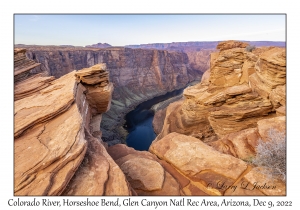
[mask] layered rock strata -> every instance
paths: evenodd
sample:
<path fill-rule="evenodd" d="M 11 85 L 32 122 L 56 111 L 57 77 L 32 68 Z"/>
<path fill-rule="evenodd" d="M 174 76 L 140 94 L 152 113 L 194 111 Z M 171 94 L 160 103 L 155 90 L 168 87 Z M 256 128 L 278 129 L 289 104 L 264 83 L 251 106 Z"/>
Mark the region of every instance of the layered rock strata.
<path fill-rule="evenodd" d="M 45 88 L 48 87 L 55 78 L 51 76 L 52 77 L 45 77 L 41 75 L 43 74 L 36 74 L 21 82 L 15 84 L 14 93 L 14 101 L 19 100 L 23 98 L 28 97 Z"/>
<path fill-rule="evenodd" d="M 44 72 L 37 74 L 35 72 L 36 67 L 40 66 L 40 63 L 37 63 L 32 60 L 27 58 L 26 55 L 26 49 L 20 48 L 15 48 L 14 51 L 14 79 L 15 83 L 14 90 L 14 100 L 18 100 L 32 95 L 41 90 L 49 86 L 51 82 L 55 79 L 53 76 L 49 77 L 46 77 L 47 73 L 45 72 Z"/>
<path fill-rule="evenodd" d="M 108 152 L 120 167 L 126 176 L 130 184 L 138 195 L 170 195 L 185 195 L 186 190 L 185 187 L 189 183 L 184 176 L 179 173 L 170 165 L 166 162 L 159 159 L 153 154 L 149 152 L 145 151 L 137 151 L 123 144 L 118 144 L 108 148 Z"/>
<path fill-rule="evenodd" d="M 176 133 L 170 133 L 161 139 L 154 142 L 151 144 L 149 151 L 154 154 L 160 159 L 167 162 L 172 168 L 183 176 L 188 184 L 182 189 L 185 195 L 257 195 L 285 195 L 286 193 L 285 183 L 283 181 L 276 179 L 272 179 L 260 172 L 260 168 L 246 162 L 241 159 L 217 150 L 196 138 Z"/>
<path fill-rule="evenodd" d="M 247 48 L 245 47 L 249 46 L 249 44 L 244 42 L 242 42 L 231 40 L 232 41 L 227 41 L 219 42 L 216 48 L 220 50 L 221 51 L 234 48 Z"/>
<path fill-rule="evenodd" d="M 14 51 L 14 81 L 17 82 L 25 79 L 29 76 L 31 72 L 29 72 L 40 65 L 40 63 L 36 63 L 34 60 L 30 59 L 28 59 L 25 53 L 26 53 L 26 49 L 22 48 L 15 48 Z"/>
<path fill-rule="evenodd" d="M 189 64 L 189 56 L 185 53 L 176 51 L 172 52 L 164 50 L 146 49 L 134 49 L 118 47 L 113 47 L 106 49 L 87 48 L 45 47 L 29 47 L 27 54 L 30 58 L 42 63 L 44 68 L 53 76 L 59 77 L 67 73 L 72 69 L 80 69 L 92 66 L 98 63 L 106 63 L 109 74 L 109 79 L 114 85 L 111 107 L 109 111 L 103 115 L 102 121 L 103 139 L 107 141 L 125 141 L 126 131 L 121 127 L 125 123 L 124 118 L 125 114 L 141 103 L 156 96 L 163 95 L 170 91 L 184 87 L 190 82 L 201 77 L 202 73 L 208 67 L 202 68 L 202 66 L 207 64 L 208 55 L 201 60 L 202 63 L 191 68 Z"/>
<path fill-rule="evenodd" d="M 82 118 L 74 101 L 74 83 L 74 72 L 57 80 L 53 84 L 34 95 L 15 101 L 15 122 L 14 159 L 15 171 L 14 180 L 15 186 L 14 190 L 16 195 L 55 195 L 60 194 L 80 164 L 86 151 L 86 141 L 84 138 L 84 129 L 82 125 Z"/>
<path fill-rule="evenodd" d="M 100 128 L 101 114 L 106 111 L 109 107 L 113 86 L 107 80 L 103 81 L 98 72 L 106 72 L 104 63 L 78 72 L 74 71 L 54 81 L 50 78 L 41 79 L 39 74 L 29 78 L 21 77 L 18 81 L 16 90 L 21 91 L 23 86 L 27 93 L 35 85 L 37 90 L 28 94 L 24 94 L 20 97 L 16 97 L 14 114 L 15 118 L 14 143 L 14 195 L 59 195 L 63 194 L 74 195 L 131 195 L 131 190 L 123 173 L 107 153 L 105 148 L 101 143 L 101 135 Z M 92 81 L 93 85 L 87 85 L 77 80 L 83 74 L 88 81 Z M 77 186 L 89 186 L 91 183 L 94 188 L 83 188 Z M 33 84 L 26 89 L 26 84 Z M 24 50 L 18 51 L 24 54 Z M 48 81 L 43 83 L 38 81 Z M 81 172 L 84 167 L 84 173 Z M 107 174 L 106 178 L 103 174 Z"/>
<path fill-rule="evenodd" d="M 275 177 L 266 176 L 261 167 L 252 164 L 251 160 L 256 156 L 257 146 L 261 138 L 264 143 L 270 140 L 270 130 L 285 135 L 285 107 L 286 103 L 285 88 L 285 77 L 286 73 L 285 62 L 285 48 L 265 48 L 248 52 L 243 49 L 247 44 L 230 42 L 219 44 L 220 52 L 211 53 L 211 69 L 203 75 L 201 83 L 184 90 L 185 99 L 169 105 L 166 111 L 166 116 L 162 130 L 150 147 L 149 151 L 168 163 L 202 191 L 210 195 L 286 195 L 285 182 Z"/>
<path fill-rule="evenodd" d="M 228 154 L 241 159 L 246 160 L 250 160 L 255 157 L 256 153 L 256 148 L 260 139 L 265 142 L 270 140 L 269 133 L 271 128 L 275 132 L 284 134 L 285 136 L 286 130 L 286 120 L 285 116 L 273 117 L 275 118 L 264 119 L 257 122 L 257 126 L 254 128 L 245 129 L 238 132 L 231 133 L 216 141 L 209 143 L 210 146 L 223 153 Z"/>
<path fill-rule="evenodd" d="M 265 48 L 265 52 L 260 52 L 258 56 L 254 53 L 248 52 L 243 48 L 234 48 L 228 49 L 229 46 L 236 47 L 241 45 L 241 43 L 235 43 L 219 44 L 222 51 L 211 54 L 211 66 L 210 71 L 206 72 L 201 83 L 191 87 L 186 88 L 184 91 L 185 100 L 172 104 L 168 107 L 163 129 L 158 138 L 159 139 L 168 134 L 175 131 L 182 134 L 191 135 L 205 141 L 215 140 L 230 133 L 237 132 L 244 129 L 256 127 L 256 123 L 262 119 L 276 116 L 275 110 L 285 105 L 285 48 Z"/>

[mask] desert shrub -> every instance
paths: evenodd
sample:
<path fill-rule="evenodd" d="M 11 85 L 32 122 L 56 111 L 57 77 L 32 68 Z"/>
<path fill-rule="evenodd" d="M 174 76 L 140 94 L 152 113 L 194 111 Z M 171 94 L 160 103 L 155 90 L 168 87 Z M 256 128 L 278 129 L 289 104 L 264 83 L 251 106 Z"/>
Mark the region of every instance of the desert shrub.
<path fill-rule="evenodd" d="M 253 158 L 252 163 L 262 168 L 261 172 L 271 179 L 280 179 L 284 181 L 286 177 L 286 137 L 285 133 L 279 132 L 273 129 L 270 129 L 268 133 L 269 140 L 265 142 L 260 139 L 256 148 L 256 150 L 257 154 L 255 158 Z"/>
<path fill-rule="evenodd" d="M 246 51 L 251 52 L 256 48 L 254 45 L 248 45 L 245 49 Z"/>

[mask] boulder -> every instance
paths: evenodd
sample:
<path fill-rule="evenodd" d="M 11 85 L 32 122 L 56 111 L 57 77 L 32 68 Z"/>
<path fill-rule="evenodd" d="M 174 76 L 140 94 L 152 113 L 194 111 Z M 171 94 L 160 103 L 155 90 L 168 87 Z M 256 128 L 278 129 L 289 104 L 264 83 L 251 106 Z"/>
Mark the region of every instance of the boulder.
<path fill-rule="evenodd" d="M 106 86 L 108 83 L 109 73 L 110 72 L 106 71 L 106 65 L 105 63 L 101 63 L 93 66 L 89 68 L 85 68 L 75 73 L 76 80 L 77 82 L 81 82 L 84 84 L 93 85 L 98 84 L 98 86 Z"/>
<path fill-rule="evenodd" d="M 225 189 L 217 187 L 221 182 L 227 186 L 232 185 L 243 173 L 247 168 L 247 164 L 243 161 L 230 155 L 223 154 L 195 138 L 177 133 L 171 133 L 163 138 L 152 143 L 150 147 L 149 151 L 161 159 L 166 161 L 187 178 L 191 181 L 194 186 L 203 192 L 212 195 L 222 195 Z"/>
<path fill-rule="evenodd" d="M 165 170 L 158 158 L 154 155 L 146 151 L 137 151 L 123 144 L 117 144 L 108 148 L 108 152 L 119 166 L 125 174 L 130 184 L 138 195 L 180 195 L 180 189 L 179 185 L 177 181 L 169 172 Z"/>

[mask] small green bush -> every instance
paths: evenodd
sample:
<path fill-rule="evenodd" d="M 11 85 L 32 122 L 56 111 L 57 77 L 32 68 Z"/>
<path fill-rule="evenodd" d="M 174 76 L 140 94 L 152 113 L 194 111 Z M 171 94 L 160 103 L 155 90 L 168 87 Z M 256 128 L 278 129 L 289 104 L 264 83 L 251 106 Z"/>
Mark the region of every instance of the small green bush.
<path fill-rule="evenodd" d="M 246 51 L 251 52 L 256 48 L 254 45 L 248 45 L 245 49 Z"/>
<path fill-rule="evenodd" d="M 268 133 L 269 141 L 264 142 L 260 139 L 256 148 L 256 150 L 257 154 L 255 158 L 253 158 L 252 163 L 262 168 L 263 169 L 261 172 L 271 179 L 280 179 L 284 181 L 286 178 L 286 135 L 273 129 L 270 129 Z"/>

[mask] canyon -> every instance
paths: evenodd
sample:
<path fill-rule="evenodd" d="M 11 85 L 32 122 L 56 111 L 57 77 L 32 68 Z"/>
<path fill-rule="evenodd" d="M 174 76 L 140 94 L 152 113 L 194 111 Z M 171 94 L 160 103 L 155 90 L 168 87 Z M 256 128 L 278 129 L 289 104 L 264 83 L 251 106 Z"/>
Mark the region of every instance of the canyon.
<path fill-rule="evenodd" d="M 283 47 L 259 47 L 250 52 L 244 49 L 250 44 L 236 41 L 218 42 L 216 49 L 206 49 L 202 51 L 184 52 L 152 49 L 108 48 L 102 49 L 59 47 L 29 47 L 25 49 L 16 48 L 14 52 L 15 60 L 15 109 L 14 154 L 15 160 L 14 195 L 286 195 L 286 186 L 283 180 L 266 176 L 262 168 L 248 161 L 256 156 L 259 141 L 269 142 L 269 129 L 285 134 L 286 114 L 286 53 Z M 138 151 L 121 143 L 121 133 L 126 133 L 121 127 L 124 115 L 142 102 L 170 91 L 184 87 L 183 98 L 174 102 L 155 114 L 153 124 L 158 135 L 151 145 L 148 151 Z M 195 85 L 186 87 L 191 82 L 202 77 L 202 81 Z M 109 140 L 118 140 L 108 145 Z"/>
<path fill-rule="evenodd" d="M 103 134 L 103 139 L 111 144 L 125 142 L 127 132 L 123 127 L 125 115 L 139 104 L 156 96 L 163 95 L 168 92 L 186 87 L 191 82 L 195 80 L 199 80 L 204 71 L 209 68 L 209 51 L 199 52 L 206 55 L 193 62 L 194 66 L 189 63 L 189 58 L 188 54 L 181 52 L 151 49 L 133 49 L 121 47 L 114 47 L 102 49 L 94 48 L 60 47 L 46 46 L 30 46 L 26 48 L 26 55 L 31 59 L 41 64 L 40 67 L 40 72 L 46 72 L 57 79 L 73 70 L 79 70 L 100 63 L 106 63 L 110 81 L 114 86 L 110 110 L 103 114 L 101 126 Z"/>
<path fill-rule="evenodd" d="M 210 54 L 216 51 L 217 42 L 176 42 L 172 43 L 151 44 L 135 45 L 130 45 L 123 47 L 114 47 L 106 43 L 99 43 L 85 47 L 67 46 L 53 46 L 23 45 L 15 45 L 26 49 L 26 53 L 27 57 L 42 65 L 31 71 L 37 73 L 44 72 L 44 74 L 58 78 L 68 73 L 73 70 L 79 70 L 100 63 L 106 63 L 110 80 L 114 87 L 112 98 L 111 107 L 109 111 L 103 114 L 101 126 L 103 139 L 111 145 L 118 143 L 124 143 L 128 132 L 123 128 L 125 115 L 139 104 L 156 96 L 163 95 L 168 92 L 186 87 L 192 82 L 196 80 L 200 80 L 203 74 L 210 66 Z M 247 42 L 250 44 L 270 46 L 285 46 L 285 42 Z"/>

